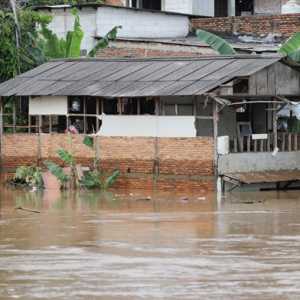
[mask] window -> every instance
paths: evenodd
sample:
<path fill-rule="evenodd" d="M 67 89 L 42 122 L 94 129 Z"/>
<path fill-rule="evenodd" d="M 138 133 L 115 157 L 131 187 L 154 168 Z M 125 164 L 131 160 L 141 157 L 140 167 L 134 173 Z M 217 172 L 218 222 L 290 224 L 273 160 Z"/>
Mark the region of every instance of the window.
<path fill-rule="evenodd" d="M 165 115 L 170 115 L 189 116 L 193 116 L 194 114 L 194 108 L 193 104 L 165 104 Z"/>
<path fill-rule="evenodd" d="M 160 10 L 162 9 L 161 4 L 161 0 L 127 0 L 127 6 L 129 7 L 145 9 Z"/>

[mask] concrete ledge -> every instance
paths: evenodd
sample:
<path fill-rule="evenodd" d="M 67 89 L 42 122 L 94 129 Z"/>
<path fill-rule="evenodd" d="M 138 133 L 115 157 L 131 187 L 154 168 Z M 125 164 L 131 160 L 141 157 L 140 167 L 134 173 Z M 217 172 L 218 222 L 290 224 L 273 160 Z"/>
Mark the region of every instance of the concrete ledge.
<path fill-rule="evenodd" d="M 280 152 L 275 156 L 273 156 L 272 153 L 237 153 L 219 156 L 218 165 L 218 171 L 221 176 L 225 173 L 234 173 L 257 172 L 269 171 L 292 170 L 300 170 L 300 152 Z"/>

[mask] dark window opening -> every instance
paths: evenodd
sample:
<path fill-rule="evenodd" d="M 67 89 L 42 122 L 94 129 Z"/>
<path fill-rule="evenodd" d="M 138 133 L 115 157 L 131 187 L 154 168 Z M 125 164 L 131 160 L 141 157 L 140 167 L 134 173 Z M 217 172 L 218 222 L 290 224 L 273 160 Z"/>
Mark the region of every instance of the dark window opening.
<path fill-rule="evenodd" d="M 68 100 L 68 112 L 71 114 L 83 114 L 84 110 L 83 108 L 84 104 L 83 98 L 81 97 L 69 97 Z"/>
<path fill-rule="evenodd" d="M 227 17 L 228 15 L 228 0 L 215 0 L 215 17 Z"/>
<path fill-rule="evenodd" d="M 155 113 L 155 101 L 153 99 L 149 100 L 142 98 L 140 100 L 139 98 L 140 104 L 140 113 L 141 115 L 146 114 L 154 115 Z"/>
<path fill-rule="evenodd" d="M 93 97 L 86 97 L 86 114 L 97 114 L 97 98 Z"/>
<path fill-rule="evenodd" d="M 254 0 L 236 0 L 236 16 L 247 15 L 252 15 L 254 12 Z"/>
<path fill-rule="evenodd" d="M 103 99 L 103 109 L 104 114 L 111 114 L 113 115 L 118 114 L 118 103 L 117 99 Z"/>
<path fill-rule="evenodd" d="M 138 100 L 136 99 L 122 99 L 122 114 L 129 115 L 137 115 L 138 113 Z"/>
<path fill-rule="evenodd" d="M 142 8 L 147 9 L 157 10 L 161 10 L 161 0 L 143 0 L 142 3 Z"/>
<path fill-rule="evenodd" d="M 234 84 L 233 89 L 233 93 L 236 94 L 247 94 L 249 91 L 249 80 L 247 79 L 243 79 L 239 80 Z"/>
<path fill-rule="evenodd" d="M 147 9 L 156 10 L 160 10 L 162 9 L 161 0 L 128 0 L 127 3 L 127 5 L 132 7 L 135 8 Z"/>

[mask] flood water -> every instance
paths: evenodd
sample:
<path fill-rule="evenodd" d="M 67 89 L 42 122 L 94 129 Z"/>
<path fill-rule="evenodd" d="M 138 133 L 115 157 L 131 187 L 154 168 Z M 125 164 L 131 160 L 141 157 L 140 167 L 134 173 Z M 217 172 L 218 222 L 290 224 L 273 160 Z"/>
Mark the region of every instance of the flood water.
<path fill-rule="evenodd" d="M 289 192 L 233 193 L 220 203 L 213 194 L 202 198 L 196 195 L 146 194 L 123 194 L 82 192 L 75 194 L 46 193 L 41 194 L 1 188 L 0 200 L 0 299 L 103 299 L 107 300 L 164 299 L 220 299 L 224 300 L 247 299 L 269 300 L 300 299 L 300 193 L 296 191 Z M 14 209 L 20 207 L 34 210 L 38 213 Z"/>

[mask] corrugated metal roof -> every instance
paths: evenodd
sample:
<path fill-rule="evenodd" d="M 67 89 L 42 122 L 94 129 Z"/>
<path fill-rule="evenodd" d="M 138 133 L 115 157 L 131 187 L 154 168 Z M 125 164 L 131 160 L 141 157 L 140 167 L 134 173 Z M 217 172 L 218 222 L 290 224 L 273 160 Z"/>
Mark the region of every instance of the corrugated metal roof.
<path fill-rule="evenodd" d="M 45 95 L 61 96 L 78 95 L 112 97 L 166 96 L 180 96 L 199 95 L 209 92 L 220 85 L 238 77 L 248 76 L 279 61 L 280 57 L 246 55 L 248 56 L 219 56 L 211 57 L 159 59 L 113 59 L 109 60 L 91 59 L 63 60 L 50 62 L 42 65 L 9 81 L 0 84 L 0 96 L 41 96 Z"/>

